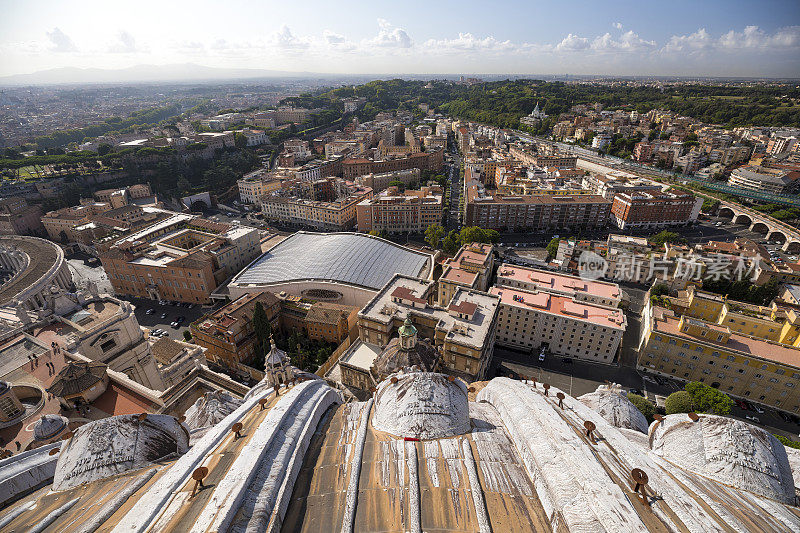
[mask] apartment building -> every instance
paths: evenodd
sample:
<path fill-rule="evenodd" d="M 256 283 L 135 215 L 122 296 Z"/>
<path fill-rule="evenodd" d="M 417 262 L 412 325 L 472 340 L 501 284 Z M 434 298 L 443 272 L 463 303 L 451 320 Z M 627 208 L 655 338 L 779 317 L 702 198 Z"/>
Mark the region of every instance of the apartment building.
<path fill-rule="evenodd" d="M 342 163 L 342 176 L 346 179 L 355 179 L 356 177 L 372 173 L 374 174 L 416 168 L 422 171 L 428 170 L 437 172 L 442 170 L 444 161 L 443 154 L 443 150 L 438 150 L 433 152 L 424 152 L 411 154 L 406 157 L 400 157 L 383 160 L 357 159 L 347 158 Z"/>
<path fill-rule="evenodd" d="M 443 265 L 443 270 L 438 282 L 438 288 L 437 301 L 439 305 L 445 305 L 451 301 L 456 291 L 460 287 L 481 291 L 487 291 L 494 265 L 494 248 L 492 244 L 478 243 L 472 243 L 461 247 L 453 258 L 446 261 Z"/>
<path fill-rule="evenodd" d="M 608 307 L 617 307 L 621 303 L 622 293 L 617 284 L 598 280 L 590 280 L 575 276 L 503 263 L 498 269 L 496 286 L 515 288 L 531 292 L 547 292 L 555 295 L 568 297 L 579 302 L 585 302 Z"/>
<path fill-rule="evenodd" d="M 28 205 L 24 198 L 11 197 L 0 200 L 0 235 L 23 235 L 42 236 L 47 233 L 42 223 L 42 212 L 40 207 L 35 205 Z"/>
<path fill-rule="evenodd" d="M 411 188 L 412 185 L 420 183 L 420 170 L 417 168 L 374 174 L 372 173 L 357 177 L 356 181 L 363 186 L 372 188 L 375 193 L 388 189 L 390 183 L 396 181 L 402 182 L 405 188 Z"/>
<path fill-rule="evenodd" d="M 385 231 L 389 233 L 422 233 L 430 224 L 441 223 L 443 212 L 443 198 L 441 188 L 437 186 L 429 187 L 423 187 L 419 190 L 407 190 L 401 193 L 395 185 L 377 195 L 362 201 L 356 206 L 358 231 L 362 232 L 377 231 Z"/>
<path fill-rule="evenodd" d="M 697 220 L 703 200 L 689 193 L 676 190 L 669 191 L 629 192 L 615 194 L 611 208 L 611 217 L 619 229 L 637 228 L 661 228 L 676 225 L 684 225 Z"/>
<path fill-rule="evenodd" d="M 626 318 L 621 309 L 594 304 L 577 298 L 543 290 L 526 290 L 497 285 L 488 292 L 500 298 L 496 343 L 533 353 L 542 350 L 558 355 L 607 364 L 614 361 L 626 327 Z"/>
<path fill-rule="evenodd" d="M 185 227 L 195 217 L 176 215 L 180 220 L 173 221 L 169 219 L 123 239 L 98 255 L 116 293 L 156 300 L 169 300 L 193 303 L 208 303 L 211 292 L 222 282 L 261 255 L 259 232 L 254 228 L 225 226 L 225 230 L 216 234 Z"/>
<path fill-rule="evenodd" d="M 240 199 L 243 203 L 254 204 L 259 204 L 262 197 L 281 188 L 281 183 L 285 180 L 294 178 L 295 174 L 293 171 L 282 169 L 271 171 L 264 169 L 259 169 L 244 176 L 237 181 L 237 185 Z"/>
<path fill-rule="evenodd" d="M 800 172 L 794 172 L 782 169 L 769 168 L 761 166 L 748 166 L 735 169 L 731 174 L 728 180 L 728 185 L 745 189 L 761 192 L 776 194 L 787 194 L 795 192 L 800 186 Z"/>
<path fill-rule="evenodd" d="M 466 225 L 498 230 L 572 228 L 578 229 L 601 228 L 608 223 L 612 203 L 598 195 L 579 195 L 575 196 L 559 195 L 514 196 L 495 193 L 491 194 L 476 185 L 467 187 L 464 223 Z"/>
<path fill-rule="evenodd" d="M 435 305 L 436 285 L 433 281 L 396 274 L 384 287 L 358 314 L 359 337 L 362 342 L 385 347 L 396 334 L 407 318 L 414 324 L 420 338 L 432 339 L 432 344 L 441 352 L 441 363 L 447 372 L 461 376 L 469 382 L 483 378 L 494 349 L 499 297 L 487 293 L 459 287 L 450 302 L 444 306 Z"/>
<path fill-rule="evenodd" d="M 661 185 L 653 181 L 641 178 L 626 172 L 618 171 L 613 171 L 603 174 L 588 174 L 583 176 L 581 184 L 583 188 L 588 190 L 609 200 L 613 200 L 616 195 L 620 193 L 653 192 L 657 192 L 661 190 Z"/>
<path fill-rule="evenodd" d="M 263 197 L 261 203 L 262 211 L 266 219 L 285 223 L 311 227 L 322 230 L 331 231 L 344 231 L 354 228 L 357 223 L 357 206 L 360 202 L 372 198 L 372 188 L 356 186 L 351 188 L 346 195 L 341 197 L 334 201 L 324 201 L 310 200 L 297 197 Z"/>
<path fill-rule="evenodd" d="M 280 301 L 272 292 L 257 292 L 243 295 L 210 314 L 204 316 L 190 325 L 193 342 L 207 349 L 206 360 L 232 368 L 237 364 L 251 364 L 261 356 L 256 353 L 257 338 L 252 321 L 256 304 L 261 303 L 274 332 L 279 328 L 280 308 Z"/>
<path fill-rule="evenodd" d="M 800 391 L 798 385 L 800 378 L 800 349 L 790 346 L 734 332 L 728 326 L 686 316 L 676 316 L 675 312 L 659 307 L 652 307 L 648 304 L 644 314 L 637 366 L 642 370 L 683 380 L 702 382 L 730 395 L 796 413 L 800 413 Z"/>

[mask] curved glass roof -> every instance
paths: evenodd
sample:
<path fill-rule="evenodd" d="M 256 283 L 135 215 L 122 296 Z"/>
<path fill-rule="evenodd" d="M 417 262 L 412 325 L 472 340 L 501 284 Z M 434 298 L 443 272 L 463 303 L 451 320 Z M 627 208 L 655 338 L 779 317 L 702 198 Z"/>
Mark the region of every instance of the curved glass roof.
<path fill-rule="evenodd" d="M 302 279 L 322 279 L 357 285 L 377 290 L 381 288 L 397 273 L 417 277 L 427 277 L 430 267 L 431 257 L 382 239 L 363 234 L 351 233 L 332 233 L 328 234 L 297 232 L 272 248 L 234 278 L 233 284 L 263 284 Z"/>

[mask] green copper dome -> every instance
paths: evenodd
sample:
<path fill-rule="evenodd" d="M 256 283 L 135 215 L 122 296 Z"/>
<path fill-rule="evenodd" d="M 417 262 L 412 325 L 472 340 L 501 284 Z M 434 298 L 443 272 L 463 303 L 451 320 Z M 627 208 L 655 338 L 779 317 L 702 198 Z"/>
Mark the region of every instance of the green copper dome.
<path fill-rule="evenodd" d="M 407 317 L 403 325 L 399 328 L 398 333 L 400 337 L 407 337 L 414 336 L 418 333 L 415 327 L 411 322 L 410 318 Z"/>

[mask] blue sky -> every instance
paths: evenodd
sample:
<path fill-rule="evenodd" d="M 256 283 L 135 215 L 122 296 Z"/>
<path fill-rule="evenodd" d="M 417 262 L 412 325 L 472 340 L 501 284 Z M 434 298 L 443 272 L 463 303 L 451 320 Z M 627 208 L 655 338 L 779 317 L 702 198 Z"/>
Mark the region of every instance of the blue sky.
<path fill-rule="evenodd" d="M 0 0 L 0 76 L 66 66 L 118 68 L 142 64 L 194 63 L 208 66 L 344 73 L 470 73 L 763 76 L 800 77 L 800 0 L 721 1 L 715 0 L 640 2 L 616 1 L 423 2 L 273 1 L 217 0 L 119 2 L 34 0 L 24 1 Z"/>

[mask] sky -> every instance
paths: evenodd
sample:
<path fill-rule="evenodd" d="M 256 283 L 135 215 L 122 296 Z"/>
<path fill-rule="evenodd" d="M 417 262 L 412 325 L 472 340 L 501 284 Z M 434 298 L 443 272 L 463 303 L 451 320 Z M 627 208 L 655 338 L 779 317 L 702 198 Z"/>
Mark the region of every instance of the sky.
<path fill-rule="evenodd" d="M 405 0 L 401 2 L 209 0 L 138 0 L 134 1 L 0 0 L 0 77 L 62 67 L 118 69 L 138 65 L 196 64 L 213 67 L 352 74 L 541 74 L 800 77 L 800 0 L 765 0 L 579 1 L 561 0 L 493 1 Z"/>

